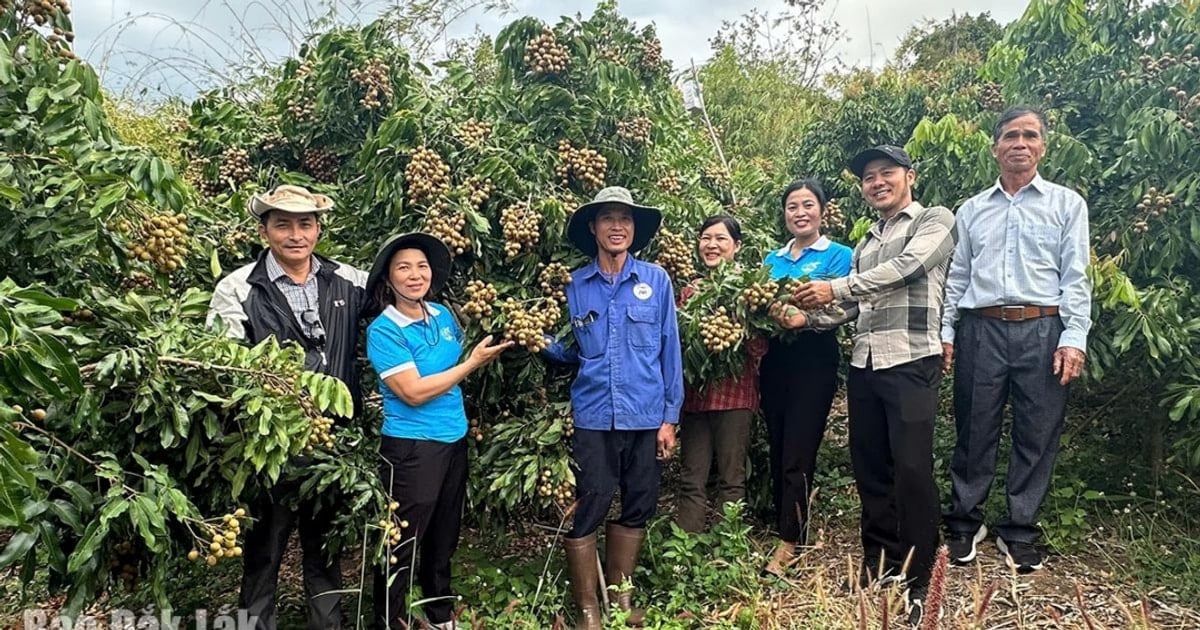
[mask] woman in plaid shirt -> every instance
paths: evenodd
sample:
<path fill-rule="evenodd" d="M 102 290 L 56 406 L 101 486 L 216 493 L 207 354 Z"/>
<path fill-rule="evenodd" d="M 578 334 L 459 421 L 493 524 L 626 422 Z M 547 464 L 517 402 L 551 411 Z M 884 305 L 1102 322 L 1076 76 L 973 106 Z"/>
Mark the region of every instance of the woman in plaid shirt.
<path fill-rule="evenodd" d="M 807 330 L 787 337 L 773 339 L 761 366 L 760 388 L 765 421 L 768 429 L 773 490 L 780 540 L 763 573 L 780 576 L 793 561 L 797 547 L 806 544 L 809 511 L 817 453 L 825 431 L 828 416 L 837 387 L 840 352 L 835 331 L 815 332 Z M 764 261 L 774 279 L 831 279 L 849 275 L 853 252 L 850 248 L 831 241 L 821 233 L 821 223 L 829 200 L 818 181 L 807 179 L 790 184 L 781 196 L 784 224 L 794 238 L 780 249 L 767 254 Z M 805 326 L 805 316 L 796 306 L 777 303 L 771 310 L 782 328 L 790 330 Z"/>
<path fill-rule="evenodd" d="M 701 392 L 693 382 L 687 385 L 682 412 L 680 440 L 682 445 L 680 489 L 678 493 L 676 522 L 685 531 L 696 532 L 704 530 L 707 502 L 705 488 L 712 460 L 716 457 L 718 478 L 718 505 L 743 500 L 745 496 L 745 464 L 752 419 L 758 408 L 758 365 L 766 349 L 766 341 L 760 338 L 753 338 L 746 345 L 747 358 L 742 374 L 707 384 Z M 733 261 L 741 246 L 742 237 L 740 224 L 727 214 L 707 217 L 699 229 L 698 252 L 706 268 L 713 268 L 724 262 Z M 697 282 L 682 288 L 680 298 L 681 306 L 697 292 Z"/>

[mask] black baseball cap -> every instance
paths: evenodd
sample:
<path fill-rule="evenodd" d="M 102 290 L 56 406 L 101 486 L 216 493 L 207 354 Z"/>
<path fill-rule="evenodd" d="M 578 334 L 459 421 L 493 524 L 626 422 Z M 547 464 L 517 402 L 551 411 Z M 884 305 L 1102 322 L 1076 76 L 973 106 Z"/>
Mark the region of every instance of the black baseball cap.
<path fill-rule="evenodd" d="M 880 145 L 860 152 L 850 161 L 850 169 L 856 176 L 861 178 L 867 164 L 871 161 L 877 159 L 886 159 L 906 168 L 913 169 L 913 162 L 909 155 L 901 148 L 893 145 Z"/>

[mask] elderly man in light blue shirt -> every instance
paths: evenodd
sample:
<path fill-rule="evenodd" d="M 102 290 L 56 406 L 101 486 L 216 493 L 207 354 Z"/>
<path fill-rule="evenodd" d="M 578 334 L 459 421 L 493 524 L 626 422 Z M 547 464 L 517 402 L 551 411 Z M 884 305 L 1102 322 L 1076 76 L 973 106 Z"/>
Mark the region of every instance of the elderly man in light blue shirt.
<path fill-rule="evenodd" d="M 1068 384 L 1082 373 L 1089 328 L 1092 285 L 1085 272 L 1089 261 L 1088 207 L 1079 193 L 1042 179 L 1036 168 L 1045 151 L 1045 118 L 1038 110 L 1017 106 L 1003 113 L 995 126 L 992 151 L 1002 171 L 996 184 L 965 202 L 956 213 L 958 238 L 947 281 L 942 322 L 943 368 L 954 368 L 954 406 L 958 441 L 951 462 L 952 498 L 945 519 L 951 558 L 960 564 L 975 560 L 977 545 L 988 535 L 981 508 L 992 485 L 1005 403 L 1012 399 L 1012 453 L 1006 477 L 1008 516 L 994 524 L 997 545 L 1010 567 L 1025 574 L 1042 568 L 1042 553 L 1035 545 L 1040 535 L 1035 516 L 1048 490 L 1065 417 Z"/>

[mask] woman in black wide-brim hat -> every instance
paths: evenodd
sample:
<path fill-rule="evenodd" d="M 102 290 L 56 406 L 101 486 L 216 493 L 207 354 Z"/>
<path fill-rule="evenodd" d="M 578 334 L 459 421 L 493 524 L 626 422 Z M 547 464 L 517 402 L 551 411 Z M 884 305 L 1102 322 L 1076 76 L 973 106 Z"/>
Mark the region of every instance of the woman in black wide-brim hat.
<path fill-rule="evenodd" d="M 467 480 L 467 420 L 459 383 L 473 372 L 494 360 L 511 342 L 491 344 L 492 336 L 483 339 L 461 362 L 463 334 L 449 308 L 426 299 L 446 286 L 452 260 L 447 246 L 429 234 L 411 233 L 392 237 L 383 244 L 369 274 L 366 290 L 383 312 L 367 328 L 367 354 L 378 377 L 384 417 L 380 450 L 382 480 L 391 497 L 391 523 L 401 531 L 389 539 L 389 555 L 374 576 L 375 628 L 416 627 L 405 601 L 411 584 L 416 554 L 422 563 L 417 574 L 425 601 L 422 612 L 431 626 L 443 630 L 454 628 L 450 562 L 458 543 Z"/>

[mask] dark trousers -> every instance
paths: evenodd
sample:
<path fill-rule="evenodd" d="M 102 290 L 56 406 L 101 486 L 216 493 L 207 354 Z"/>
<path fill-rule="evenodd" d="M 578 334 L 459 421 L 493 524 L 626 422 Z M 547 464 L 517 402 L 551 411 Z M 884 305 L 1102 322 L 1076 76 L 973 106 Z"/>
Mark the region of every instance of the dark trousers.
<path fill-rule="evenodd" d="M 1068 390 L 1052 372 L 1053 358 L 1063 327 L 1059 317 L 1047 317 L 1021 322 L 1006 322 L 966 313 L 956 333 L 954 399 L 957 441 L 951 462 L 952 500 L 945 518 L 948 530 L 954 533 L 975 533 L 984 518 L 981 507 L 988 495 L 994 477 L 1004 406 L 1010 398 L 1013 412 L 1012 451 L 1007 474 L 1007 517 L 996 524 L 993 531 L 1006 541 L 1034 543 L 1040 535 L 1035 516 L 1048 491 L 1064 423 Z"/>
<path fill-rule="evenodd" d="M 938 542 L 939 500 L 933 473 L 932 443 L 941 374 L 940 357 L 935 355 L 886 369 L 850 368 L 848 380 L 849 436 L 852 466 L 862 506 L 861 529 L 865 565 L 874 572 L 883 553 L 886 569 L 898 570 L 913 551 L 907 574 L 913 586 L 924 587 L 928 582 Z"/>
<path fill-rule="evenodd" d="M 332 509 L 327 507 L 319 512 L 312 500 L 304 500 L 295 505 L 299 492 L 300 482 L 296 480 L 282 480 L 260 498 L 251 512 L 254 521 L 245 535 L 243 576 L 238 607 L 246 609 L 249 615 L 257 618 L 256 629 L 273 630 L 277 627 L 276 610 L 276 595 L 279 571 L 292 529 L 298 526 L 302 555 L 303 580 L 307 607 L 307 630 L 337 629 L 341 627 L 340 593 L 342 586 L 338 558 L 327 556 L 322 546 L 331 529 Z"/>
<path fill-rule="evenodd" d="M 606 518 L 617 489 L 621 492 L 621 513 L 616 523 L 625 527 L 637 529 L 643 528 L 656 511 L 660 476 L 660 465 L 657 459 L 657 429 L 633 431 L 601 430 L 587 430 L 576 428 L 573 435 L 573 454 L 575 469 L 577 503 L 571 531 L 567 534 L 567 538 L 583 538 L 593 533 Z"/>
<path fill-rule="evenodd" d="M 696 532 L 704 530 L 707 503 L 706 487 L 712 462 L 716 457 L 718 486 L 717 505 L 744 500 L 746 479 L 745 463 L 753 414 L 750 409 L 731 409 L 685 414 L 681 421 L 680 433 L 681 451 L 681 474 L 677 499 L 677 522 L 684 531 Z"/>
<path fill-rule="evenodd" d="M 837 387 L 840 351 L 834 333 L 805 333 L 800 339 L 788 344 L 773 342 L 760 370 L 760 387 L 762 407 L 768 434 L 773 497 L 780 537 L 785 541 L 806 544 L 810 508 L 809 499 L 813 489 L 817 455 L 827 426 L 828 416 Z"/>
<path fill-rule="evenodd" d="M 420 563 L 416 575 L 423 599 L 428 600 L 422 607 L 428 622 L 443 623 L 452 619 L 454 603 L 451 587 L 451 559 L 458 546 L 467 479 L 467 444 L 465 438 L 452 443 L 396 438 L 383 436 L 380 448 L 381 457 L 380 476 L 392 499 L 399 504 L 393 516 L 396 521 L 407 521 L 408 527 L 402 530 L 402 542 L 396 546 L 388 545 L 388 550 L 398 561 L 389 565 L 386 575 L 377 566 L 374 579 L 375 625 L 376 630 L 417 627 L 409 613 L 405 600 L 413 582 L 415 564 Z"/>

